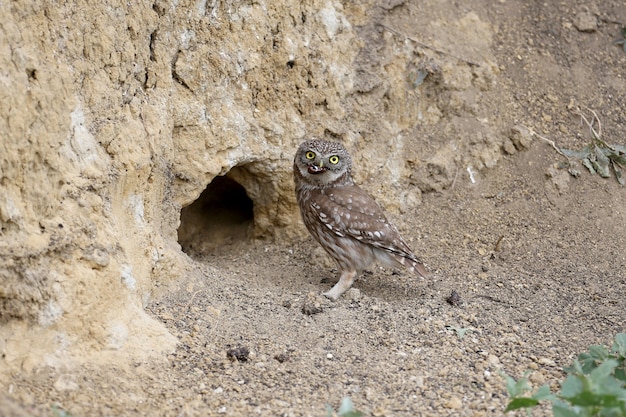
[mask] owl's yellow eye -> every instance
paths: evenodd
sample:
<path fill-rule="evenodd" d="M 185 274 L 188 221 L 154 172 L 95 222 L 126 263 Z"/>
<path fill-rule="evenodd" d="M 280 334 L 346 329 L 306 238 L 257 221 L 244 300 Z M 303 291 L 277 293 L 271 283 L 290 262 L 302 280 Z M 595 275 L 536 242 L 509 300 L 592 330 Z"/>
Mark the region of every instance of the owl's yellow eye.
<path fill-rule="evenodd" d="M 316 155 L 315 153 L 311 151 L 307 151 L 305 155 L 306 159 L 310 160 L 314 159 Z"/>
<path fill-rule="evenodd" d="M 337 164 L 339 161 L 339 157 L 335 155 L 334 155 L 329 158 L 329 162 L 333 164 Z"/>

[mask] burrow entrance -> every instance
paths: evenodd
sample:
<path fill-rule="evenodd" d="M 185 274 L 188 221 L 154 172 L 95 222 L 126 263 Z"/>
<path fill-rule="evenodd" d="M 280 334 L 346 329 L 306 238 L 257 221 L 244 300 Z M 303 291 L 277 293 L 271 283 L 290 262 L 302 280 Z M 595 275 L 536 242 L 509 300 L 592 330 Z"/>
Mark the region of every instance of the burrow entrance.
<path fill-rule="evenodd" d="M 212 252 L 221 247 L 247 240 L 251 236 L 254 223 L 253 202 L 249 197 L 244 187 L 227 174 L 223 176 L 215 177 L 212 181 L 195 201 L 181 210 L 181 222 L 178 232 L 178 241 L 185 253 L 195 258 Z"/>

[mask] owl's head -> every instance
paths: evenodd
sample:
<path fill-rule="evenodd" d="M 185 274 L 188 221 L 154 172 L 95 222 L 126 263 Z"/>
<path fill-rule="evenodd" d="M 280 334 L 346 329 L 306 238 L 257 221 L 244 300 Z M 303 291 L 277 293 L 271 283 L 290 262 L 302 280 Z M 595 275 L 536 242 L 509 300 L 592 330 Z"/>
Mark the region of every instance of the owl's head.
<path fill-rule="evenodd" d="M 294 174 L 297 180 L 315 186 L 342 185 L 349 185 L 353 183 L 351 175 L 351 159 L 346 149 L 340 143 L 314 139 L 303 142 L 297 150 L 294 162 Z"/>

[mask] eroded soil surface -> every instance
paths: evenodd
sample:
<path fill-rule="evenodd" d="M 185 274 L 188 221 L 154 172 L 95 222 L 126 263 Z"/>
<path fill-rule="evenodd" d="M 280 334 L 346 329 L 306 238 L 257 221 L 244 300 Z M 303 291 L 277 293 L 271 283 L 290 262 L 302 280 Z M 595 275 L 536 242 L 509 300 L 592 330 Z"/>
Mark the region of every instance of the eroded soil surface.
<path fill-rule="evenodd" d="M 462 166 L 453 185 L 442 192 L 425 194 L 420 205 L 389 215 L 433 273 L 433 279 L 419 280 L 402 271 L 371 267 L 345 296 L 333 303 L 318 295 L 330 288 L 336 272 L 310 238 L 294 244 L 257 241 L 236 243 L 197 257 L 196 269 L 164 298 L 147 306 L 180 340 L 179 348 L 163 362 L 137 364 L 109 369 L 94 365 L 66 371 L 41 370 L 31 376 L 15 375 L 0 410 L 3 415 L 61 415 L 278 416 L 324 416 L 326 403 L 337 409 L 343 397 L 350 396 L 356 408 L 372 416 L 502 415 L 508 399 L 499 368 L 516 377 L 531 369 L 530 380 L 536 387 L 546 382 L 556 389 L 564 374 L 561 369 L 591 344 L 609 344 L 615 334 L 626 329 L 626 190 L 613 178 L 603 179 L 579 166 L 580 178 L 574 178 L 558 165 L 565 160 L 546 142 L 536 138 L 528 149 L 504 157 L 496 167 L 475 174 L 475 184 Z M 612 95 L 611 82 L 623 81 L 626 53 L 611 43 L 621 28 L 615 21 L 626 20 L 623 2 L 587 2 L 576 5 L 518 1 L 476 2 L 476 13 L 498 28 L 495 53 L 501 67 L 502 103 L 516 102 L 496 116 L 528 126 L 565 147 L 581 149 L 589 140 L 588 129 L 572 111 L 572 106 L 594 108 L 603 122 L 606 142 L 624 144 L 625 98 Z M 576 71 L 586 65 L 578 85 L 559 82 L 559 72 Z M 571 22 L 578 24 L 588 11 L 599 24 L 592 32 L 579 31 Z M 432 13 L 465 7 L 442 2 Z"/>

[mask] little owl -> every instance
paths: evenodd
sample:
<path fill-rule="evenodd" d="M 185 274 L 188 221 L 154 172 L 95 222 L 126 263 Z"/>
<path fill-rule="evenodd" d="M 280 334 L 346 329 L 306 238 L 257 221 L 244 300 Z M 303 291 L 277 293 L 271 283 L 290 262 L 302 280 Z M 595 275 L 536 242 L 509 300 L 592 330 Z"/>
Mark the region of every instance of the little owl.
<path fill-rule="evenodd" d="M 429 276 L 428 272 L 399 234 L 395 226 L 388 221 L 383 210 L 368 193 L 355 184 L 351 175 L 352 162 L 349 154 L 341 144 L 320 140 L 310 140 L 302 143 L 296 153 L 294 163 L 294 175 L 296 196 L 304 223 L 313 237 L 336 262 L 341 273 L 339 281 L 324 295 L 331 299 L 336 300 L 351 287 L 358 273 L 375 261 L 395 267 L 402 265 L 414 273 L 422 277 Z"/>

